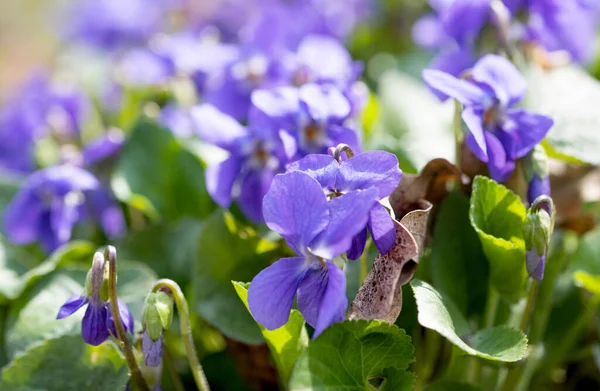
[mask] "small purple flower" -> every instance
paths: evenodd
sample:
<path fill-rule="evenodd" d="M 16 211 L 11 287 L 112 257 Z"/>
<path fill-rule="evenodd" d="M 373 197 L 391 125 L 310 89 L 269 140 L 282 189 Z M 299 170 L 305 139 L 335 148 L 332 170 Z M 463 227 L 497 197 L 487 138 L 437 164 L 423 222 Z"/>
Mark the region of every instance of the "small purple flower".
<path fill-rule="evenodd" d="M 262 200 L 268 189 L 274 176 L 279 172 L 283 171 L 284 165 L 288 160 L 287 145 L 293 142 L 289 136 L 260 125 L 252 119 L 247 128 L 238 123 L 235 119 L 221 112 L 211 105 L 205 104 L 192 109 L 191 113 L 195 126 L 200 138 L 227 151 L 229 155 L 225 160 L 217 164 L 209 165 L 206 171 L 206 189 L 216 203 L 225 208 L 230 206 L 233 198 L 236 198 L 241 209 L 248 218 L 257 223 L 263 222 L 262 205 Z"/>
<path fill-rule="evenodd" d="M 358 133 L 344 124 L 351 114 L 351 104 L 339 89 L 330 83 L 324 85 L 309 83 L 298 88 L 288 87 L 282 87 L 269 90 L 258 90 L 252 96 L 252 104 L 266 116 L 274 127 L 285 130 L 295 138 L 298 158 L 311 153 L 327 153 L 328 148 L 343 143 L 347 144 L 355 151 L 360 151 Z"/>
<path fill-rule="evenodd" d="M 57 315 L 57 319 L 62 319 L 71 315 L 84 306 L 88 306 L 82 320 L 82 336 L 84 341 L 89 345 L 96 346 L 104 342 L 111 334 L 116 336 L 114 323 L 110 309 L 110 304 L 108 300 L 105 277 L 105 262 L 102 253 L 95 253 L 93 260 L 92 267 L 88 273 L 84 294 L 71 296 L 61 307 Z M 134 323 L 133 318 L 126 304 L 118 298 L 118 307 L 125 329 L 130 332 L 133 332 Z"/>
<path fill-rule="evenodd" d="M 157 340 L 153 340 L 149 335 L 147 330 L 145 330 L 142 337 L 142 352 L 144 357 L 144 361 L 147 366 L 152 367 L 156 367 L 160 365 L 162 361 L 163 353 L 163 336 L 162 332 L 160 336 Z"/>
<path fill-rule="evenodd" d="M 117 128 L 113 128 L 108 130 L 105 134 L 92 141 L 83 148 L 83 161 L 85 165 L 89 167 L 105 160 L 116 156 L 120 151 L 125 140 L 123 132 Z"/>
<path fill-rule="evenodd" d="M 264 218 L 268 227 L 279 233 L 299 256 L 281 259 L 262 271 L 253 279 L 248 292 L 248 301 L 250 310 L 255 319 L 269 330 L 277 329 L 287 322 L 296 295 L 299 310 L 310 325 L 315 328 L 315 337 L 331 324 L 344 319 L 347 303 L 344 272 L 331 261 L 337 256 L 348 250 L 352 242 L 352 238 L 362 230 L 368 221 L 369 213 L 379 198 L 379 190 L 373 187 L 363 190 L 354 190 L 329 201 L 318 181 L 306 173 L 297 170 L 275 176 L 271 186 L 263 201 Z"/>
<path fill-rule="evenodd" d="M 522 100 L 526 90 L 526 81 L 513 64 L 506 59 L 496 55 L 486 55 L 473 67 L 469 80 L 459 79 L 444 72 L 428 69 L 423 72 L 423 78 L 430 87 L 456 99 L 465 105 L 461 116 L 470 131 L 465 140 L 468 146 L 478 159 L 487 163 L 491 177 L 498 182 L 505 182 L 513 172 L 516 160 L 525 156 L 542 140 L 553 125 L 552 119 L 520 108 L 513 108 Z"/>
<path fill-rule="evenodd" d="M 536 200 L 539 196 L 544 195 L 550 196 L 551 192 L 550 184 L 550 180 L 548 176 L 541 178 L 534 174 L 529 184 L 528 189 L 528 201 L 530 205 Z"/>
<path fill-rule="evenodd" d="M 53 251 L 70 240 L 73 226 L 90 215 L 98 218 L 108 234 L 119 234 L 124 228 L 122 216 L 114 203 L 106 191 L 100 187 L 100 183 L 92 174 L 85 170 L 74 166 L 65 165 L 50 167 L 36 172 L 27 178 L 20 190 L 6 208 L 4 215 L 4 229 L 10 241 L 17 244 L 28 244 L 36 242 L 40 242 L 45 250 L 49 252 Z"/>
<path fill-rule="evenodd" d="M 577 0 L 566 1 L 560 0 L 531 0 L 529 6 L 530 16 L 528 26 L 528 38 L 540 44 L 549 51 L 566 50 L 576 62 L 586 63 L 592 60 L 596 48 L 598 23 L 600 19 L 600 2 L 595 1 Z"/>
<path fill-rule="evenodd" d="M 401 178 L 402 173 L 399 168 L 396 156 L 390 153 L 381 151 L 369 151 L 338 163 L 332 156 L 318 154 L 310 155 L 287 166 L 288 171 L 301 171 L 305 172 L 318 181 L 326 195 L 330 198 L 356 190 L 364 190 L 372 188 L 378 188 L 380 200 L 391 194 L 397 186 Z M 349 259 L 354 260 L 359 258 L 363 252 L 367 237 L 367 229 L 369 230 L 376 246 L 381 254 L 387 253 L 394 245 L 396 238 L 393 220 L 387 210 L 379 203 L 375 203 L 370 211 L 366 226 L 352 239 L 352 245 L 347 253 Z"/>

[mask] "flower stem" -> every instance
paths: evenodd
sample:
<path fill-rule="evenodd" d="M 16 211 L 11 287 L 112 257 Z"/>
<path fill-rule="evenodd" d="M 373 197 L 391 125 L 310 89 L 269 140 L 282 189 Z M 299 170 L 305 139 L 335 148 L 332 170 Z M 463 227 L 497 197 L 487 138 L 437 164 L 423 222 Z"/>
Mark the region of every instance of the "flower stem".
<path fill-rule="evenodd" d="M 191 329 L 188 304 L 182 291 L 177 283 L 169 279 L 160 279 L 155 284 L 152 290 L 154 292 L 158 291 L 161 288 L 165 288 L 169 289 L 174 298 L 178 311 L 179 315 L 181 332 L 187 355 L 190 367 L 199 391 L 209 391 L 210 389 L 206 378 L 196 352 Z"/>
<path fill-rule="evenodd" d="M 176 391 L 185 391 L 183 384 L 176 370 L 172 361 L 172 355 L 165 343 L 164 350 L 164 362 L 167 369 L 171 377 L 173 383 L 173 387 L 174 387 Z"/>
<path fill-rule="evenodd" d="M 129 367 L 131 372 L 131 377 L 141 391 L 149 391 L 149 388 L 142 374 L 135 358 L 131 344 L 128 338 L 119 312 L 117 294 L 117 265 L 116 250 L 114 246 L 108 245 L 105 250 L 104 255 L 106 260 L 109 264 L 109 289 L 110 307 L 115 327 L 117 333 L 117 337 L 120 341 Z"/>
<path fill-rule="evenodd" d="M 368 239 L 365 246 L 363 253 L 360 258 L 360 283 L 361 285 L 364 281 L 368 273 L 368 254 L 370 246 L 373 240 L 369 239 Z"/>
<path fill-rule="evenodd" d="M 539 287 L 539 282 L 535 280 L 531 280 L 531 285 L 530 283 L 526 306 L 522 315 L 520 326 L 521 330 L 526 334 L 529 326 L 529 322 L 531 318 L 531 314 L 533 311 L 535 304 Z"/>

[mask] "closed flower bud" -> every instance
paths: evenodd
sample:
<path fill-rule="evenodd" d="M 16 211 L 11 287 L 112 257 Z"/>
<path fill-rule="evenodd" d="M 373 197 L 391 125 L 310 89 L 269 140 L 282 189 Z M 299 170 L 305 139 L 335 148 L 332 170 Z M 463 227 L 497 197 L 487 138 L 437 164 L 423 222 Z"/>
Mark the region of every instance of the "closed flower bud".
<path fill-rule="evenodd" d="M 165 293 L 160 291 L 158 292 L 150 292 L 146 298 L 142 322 L 150 338 L 154 341 L 158 340 L 161 336 L 164 329 L 169 329 L 173 316 L 173 300 Z"/>
<path fill-rule="evenodd" d="M 544 196 L 540 196 L 534 202 L 532 206 L 527 213 L 526 219 L 523 225 L 523 231 L 526 249 L 526 265 L 528 273 L 533 279 L 542 280 L 544 271 L 546 257 L 550 241 L 550 237 L 553 231 L 554 209 L 554 205 L 550 197 Z"/>

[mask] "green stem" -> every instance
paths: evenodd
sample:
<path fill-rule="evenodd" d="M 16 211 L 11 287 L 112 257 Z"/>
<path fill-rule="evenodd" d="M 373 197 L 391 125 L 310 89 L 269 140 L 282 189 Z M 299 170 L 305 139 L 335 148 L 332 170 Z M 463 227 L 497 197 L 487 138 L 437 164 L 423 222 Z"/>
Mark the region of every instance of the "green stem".
<path fill-rule="evenodd" d="M 160 279 L 155 284 L 152 290 L 154 292 L 158 291 L 161 288 L 165 288 L 169 289 L 174 298 L 179 314 L 181 332 L 187 355 L 190 367 L 199 391 L 209 391 L 210 388 L 196 352 L 190 322 L 188 304 L 182 291 L 177 283 L 169 279 Z"/>
<path fill-rule="evenodd" d="M 137 385 L 141 391 L 149 391 L 149 388 L 142 374 L 135 358 L 131 344 L 127 336 L 120 314 L 118 306 L 117 287 L 117 260 L 115 247 L 110 245 L 106 247 L 104 254 L 105 259 L 109 264 L 109 297 L 110 307 L 117 335 L 129 367 L 131 372 L 131 376 L 133 380 Z"/>
<path fill-rule="evenodd" d="M 531 319 L 531 314 L 533 311 L 539 287 L 539 282 L 535 280 L 532 280 L 529 289 L 527 302 L 522 317 L 520 325 L 521 330 L 525 333 L 527 333 L 529 324 L 529 320 Z"/>
<path fill-rule="evenodd" d="M 172 355 L 165 343 L 164 348 L 164 362 L 167 369 L 171 377 L 173 383 L 173 387 L 174 387 L 176 391 L 185 391 L 184 386 L 176 370 L 172 361 Z"/>
<path fill-rule="evenodd" d="M 489 328 L 493 327 L 495 322 L 496 314 L 499 304 L 499 295 L 493 287 L 490 287 L 488 294 L 488 299 L 484 316 L 484 328 Z"/>
<path fill-rule="evenodd" d="M 462 119 L 461 115 L 462 111 L 462 105 L 458 100 L 454 100 L 454 113 L 453 124 L 455 143 L 455 158 L 456 164 L 459 168 L 461 165 L 461 161 L 462 155 L 461 157 L 462 139 Z"/>
<path fill-rule="evenodd" d="M 424 357 L 422 357 L 419 373 L 417 380 L 417 384 L 414 390 L 416 391 L 423 389 L 432 375 L 434 370 L 436 361 L 440 351 L 442 339 L 440 335 L 435 330 L 425 329 L 424 342 Z"/>
<path fill-rule="evenodd" d="M 372 242 L 373 241 L 369 238 L 366 243 L 363 253 L 360 258 L 360 280 L 359 282 L 361 285 L 367 276 L 368 272 L 368 254 L 370 246 Z"/>

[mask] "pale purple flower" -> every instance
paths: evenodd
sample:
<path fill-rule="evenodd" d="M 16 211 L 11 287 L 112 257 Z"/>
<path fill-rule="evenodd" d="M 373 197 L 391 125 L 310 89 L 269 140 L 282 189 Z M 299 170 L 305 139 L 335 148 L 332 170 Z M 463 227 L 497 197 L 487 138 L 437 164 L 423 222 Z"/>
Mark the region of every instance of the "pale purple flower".
<path fill-rule="evenodd" d="M 156 367 L 160 365 L 162 361 L 163 353 L 163 336 L 162 332 L 160 336 L 157 340 L 153 340 L 149 335 L 147 330 L 144 330 L 142 338 L 142 352 L 144 357 L 144 361 L 147 366 L 152 367 Z"/>
<path fill-rule="evenodd" d="M 288 165 L 287 171 L 301 171 L 305 172 L 318 181 L 326 195 L 331 198 L 351 191 L 375 188 L 379 190 L 379 199 L 383 199 L 392 193 L 400 181 L 403 172 L 399 169 L 397 157 L 390 153 L 382 151 L 369 151 L 340 162 L 336 161 L 332 156 L 319 154 L 309 155 L 300 160 Z M 359 258 L 363 252 L 366 242 L 368 229 L 379 252 L 384 255 L 393 247 L 396 237 L 393 220 L 388 211 L 379 203 L 375 203 L 369 213 L 367 225 L 353 238 L 352 245 L 347 253 L 349 259 L 355 260 Z"/>
<path fill-rule="evenodd" d="M 552 119 L 540 114 L 533 113 L 528 110 L 514 107 L 524 98 L 526 90 L 526 82 L 515 66 L 506 59 L 496 55 L 485 55 L 472 69 L 470 79 L 464 80 L 440 71 L 428 69 L 423 72 L 424 79 L 430 87 L 456 99 L 464 105 L 462 117 L 469 130 L 466 140 L 467 145 L 479 160 L 487 163 L 491 177 L 500 182 L 506 181 L 514 170 L 516 160 L 525 156 L 542 140 L 553 125 Z"/>
<path fill-rule="evenodd" d="M 298 256 L 279 260 L 259 273 L 252 281 L 248 293 L 248 301 L 250 310 L 255 319 L 269 330 L 277 329 L 286 323 L 295 297 L 300 311 L 308 323 L 315 328 L 315 337 L 331 324 L 344 319 L 347 303 L 344 272 L 332 262 L 334 258 L 348 250 L 354 236 L 363 230 L 368 220 L 369 212 L 380 197 L 378 189 L 354 190 L 329 201 L 318 181 L 306 173 L 297 170 L 275 176 L 271 187 L 263 200 L 263 211 L 267 226 L 281 235 Z"/>

